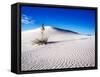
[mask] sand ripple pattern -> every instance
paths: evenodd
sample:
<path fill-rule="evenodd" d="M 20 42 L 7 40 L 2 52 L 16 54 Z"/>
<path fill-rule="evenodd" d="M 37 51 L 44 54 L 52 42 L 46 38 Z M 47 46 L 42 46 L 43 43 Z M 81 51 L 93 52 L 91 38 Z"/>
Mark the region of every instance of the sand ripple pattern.
<path fill-rule="evenodd" d="M 21 64 L 22 68 L 20 68 L 24 71 L 29 70 L 37 70 L 52 69 L 67 68 L 85 67 L 94 67 L 95 65 L 95 41 L 94 37 L 89 37 L 86 39 L 80 39 L 72 41 L 65 41 L 53 44 L 40 46 L 33 46 L 33 48 L 31 48 L 28 50 L 23 50 L 22 53 L 21 62 L 22 60 Z"/>

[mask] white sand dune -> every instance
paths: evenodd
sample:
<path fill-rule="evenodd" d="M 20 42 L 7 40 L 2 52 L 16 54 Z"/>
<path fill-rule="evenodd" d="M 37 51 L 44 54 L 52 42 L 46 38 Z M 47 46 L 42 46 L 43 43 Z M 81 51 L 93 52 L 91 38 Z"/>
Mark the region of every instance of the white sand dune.
<path fill-rule="evenodd" d="M 93 36 L 81 35 L 74 32 L 68 31 L 67 30 L 65 31 L 50 27 L 45 27 L 46 33 L 45 31 L 46 37 L 47 37 L 49 38 L 48 42 L 50 42 L 46 45 L 41 45 L 33 44 L 33 42 L 32 41 L 39 37 L 40 37 L 40 30 L 39 28 L 34 30 L 26 31 L 22 32 L 22 55 L 21 59 L 22 63 L 21 64 L 21 68 L 23 71 L 30 70 L 34 70 L 51 69 L 68 68 L 85 67 L 91 67 L 95 66 L 95 36 Z"/>

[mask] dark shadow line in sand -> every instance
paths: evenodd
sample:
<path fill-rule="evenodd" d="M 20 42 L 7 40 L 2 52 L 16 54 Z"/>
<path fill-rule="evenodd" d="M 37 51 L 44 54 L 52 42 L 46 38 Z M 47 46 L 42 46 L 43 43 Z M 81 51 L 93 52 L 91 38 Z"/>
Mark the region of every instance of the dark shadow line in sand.
<path fill-rule="evenodd" d="M 84 40 L 89 38 L 79 38 L 81 39 L 76 39 L 68 40 L 56 41 L 51 41 L 46 43 L 49 44 L 53 44 L 63 42 L 68 41 L 66 42 L 78 40 Z"/>
<path fill-rule="evenodd" d="M 47 42 L 47 44 L 52 44 L 62 42 L 64 41 L 49 41 L 51 42 Z"/>

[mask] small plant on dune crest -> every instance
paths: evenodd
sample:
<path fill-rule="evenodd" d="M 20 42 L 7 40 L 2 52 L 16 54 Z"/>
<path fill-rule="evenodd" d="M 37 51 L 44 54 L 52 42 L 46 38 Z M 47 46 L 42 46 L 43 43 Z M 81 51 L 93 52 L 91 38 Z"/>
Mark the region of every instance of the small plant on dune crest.
<path fill-rule="evenodd" d="M 41 31 L 41 38 L 39 39 L 35 39 L 33 42 L 36 44 L 40 45 L 47 44 L 48 38 L 49 37 L 44 37 L 45 27 L 44 29 L 44 24 L 42 24 Z"/>

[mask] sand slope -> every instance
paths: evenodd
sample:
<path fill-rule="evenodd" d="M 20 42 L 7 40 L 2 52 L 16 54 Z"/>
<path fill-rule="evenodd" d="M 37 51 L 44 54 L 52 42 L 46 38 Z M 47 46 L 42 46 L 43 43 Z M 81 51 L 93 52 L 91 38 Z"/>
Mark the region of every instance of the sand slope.
<path fill-rule="evenodd" d="M 51 27 L 46 27 L 46 33 L 45 31 L 46 37 L 49 37 L 49 42 L 51 42 L 51 43 L 50 43 L 46 45 L 39 45 L 41 46 L 32 43 L 32 39 L 33 40 L 39 37 L 40 35 L 40 29 L 33 30 L 22 32 L 22 50 L 21 54 L 22 52 L 21 58 L 22 62 L 21 64 L 22 68 L 21 68 L 23 71 L 28 70 L 35 70 L 50 69 L 67 68 L 85 67 L 87 67 L 95 66 L 95 38 L 96 37 L 92 36 L 81 35 L 74 32 L 66 31 L 59 30 Z M 54 42 L 52 42 L 50 41 L 52 41 Z"/>

